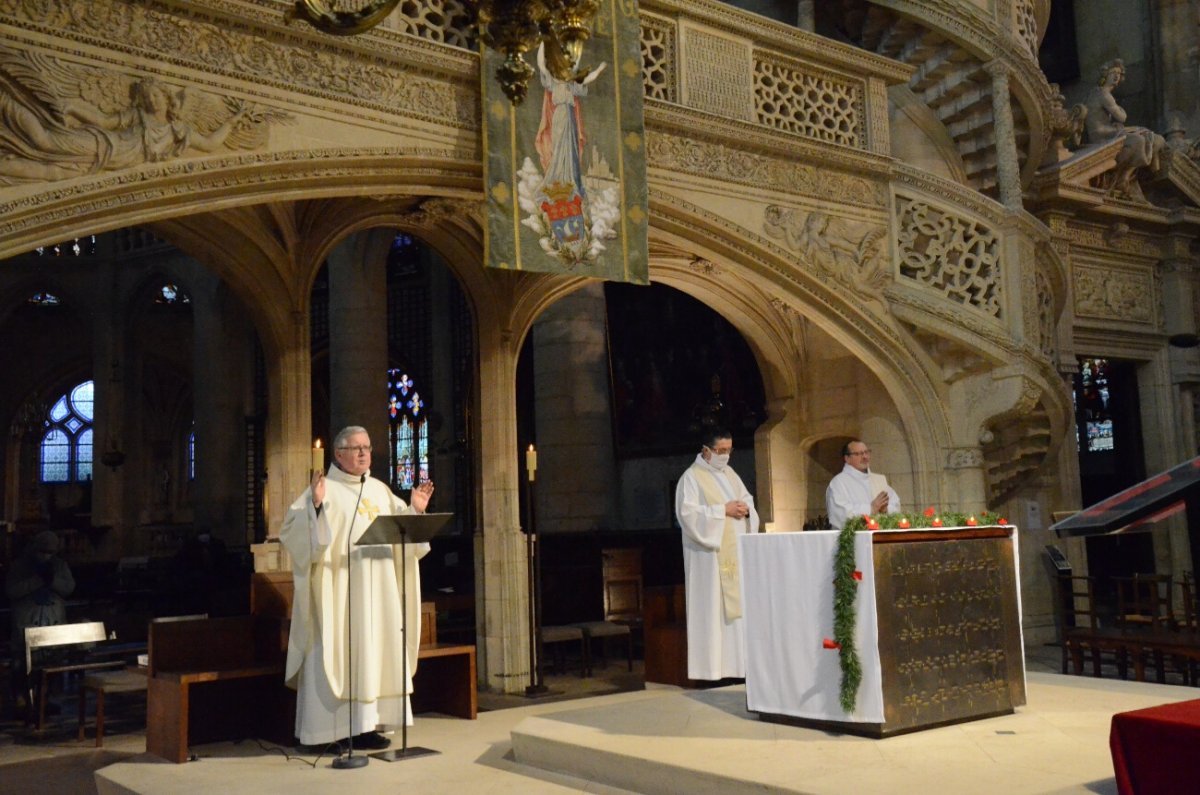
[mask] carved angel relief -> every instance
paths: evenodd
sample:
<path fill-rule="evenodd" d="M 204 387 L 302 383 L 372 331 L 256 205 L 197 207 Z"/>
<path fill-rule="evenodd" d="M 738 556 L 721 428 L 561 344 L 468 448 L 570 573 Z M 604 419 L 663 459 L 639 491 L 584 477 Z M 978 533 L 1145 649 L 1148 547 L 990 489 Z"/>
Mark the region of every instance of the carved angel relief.
<path fill-rule="evenodd" d="M 788 248 L 800 254 L 806 263 L 838 279 L 861 293 L 879 293 L 891 279 L 878 243 L 886 236 L 886 229 L 881 226 L 869 227 L 855 240 L 852 236 L 861 230 L 851 230 L 845 221 L 835 221 L 823 212 L 815 211 L 806 214 L 799 210 L 770 204 L 765 210 L 764 231 L 768 236 L 783 240 Z"/>
<path fill-rule="evenodd" d="M 222 149 L 256 149 L 266 146 L 271 124 L 295 122 L 292 114 L 248 104 L 239 99 L 169 85 L 154 77 L 139 77 L 71 64 L 47 55 L 16 50 L 0 45 L 0 184 L 51 181 L 177 159 L 193 151 L 208 153 Z"/>

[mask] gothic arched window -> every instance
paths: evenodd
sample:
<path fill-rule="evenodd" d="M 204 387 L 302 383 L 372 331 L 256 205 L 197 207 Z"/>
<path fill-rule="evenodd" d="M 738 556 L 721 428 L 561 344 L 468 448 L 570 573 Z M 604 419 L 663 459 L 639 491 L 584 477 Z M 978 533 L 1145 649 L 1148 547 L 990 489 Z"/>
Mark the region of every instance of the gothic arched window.
<path fill-rule="evenodd" d="M 89 380 L 79 384 L 55 401 L 48 413 L 46 428 L 40 444 L 40 481 L 48 483 L 61 482 L 88 481 L 92 480 L 93 450 L 93 404 L 94 386 L 93 381 Z"/>
<path fill-rule="evenodd" d="M 410 490 L 416 484 L 430 479 L 428 448 L 428 423 L 426 417 L 425 404 L 418 391 L 415 383 L 404 370 L 388 369 L 389 468 L 391 484 L 394 489 Z"/>

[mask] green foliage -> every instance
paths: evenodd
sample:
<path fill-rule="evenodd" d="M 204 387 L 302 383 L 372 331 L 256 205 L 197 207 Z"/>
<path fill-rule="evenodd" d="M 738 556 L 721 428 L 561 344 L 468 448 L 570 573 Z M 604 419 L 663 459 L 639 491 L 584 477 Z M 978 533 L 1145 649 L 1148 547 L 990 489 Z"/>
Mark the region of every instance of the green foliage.
<path fill-rule="evenodd" d="M 967 527 L 972 518 L 979 527 L 1008 524 L 1004 518 L 986 511 L 975 514 L 954 512 L 938 513 L 930 508 L 921 513 L 876 514 L 870 517 L 859 516 L 848 520 L 840 532 L 833 565 L 834 583 L 834 641 L 838 644 L 841 673 L 839 696 L 840 705 L 845 712 L 850 713 L 854 711 L 862 676 L 861 664 L 854 641 L 856 617 L 855 608 L 858 582 L 855 578 L 854 539 L 857 532 L 867 531 L 869 522 L 876 524 L 878 530 L 905 529 L 935 529 L 934 521 L 939 520 L 942 528 Z M 906 522 L 907 528 L 900 526 Z"/>

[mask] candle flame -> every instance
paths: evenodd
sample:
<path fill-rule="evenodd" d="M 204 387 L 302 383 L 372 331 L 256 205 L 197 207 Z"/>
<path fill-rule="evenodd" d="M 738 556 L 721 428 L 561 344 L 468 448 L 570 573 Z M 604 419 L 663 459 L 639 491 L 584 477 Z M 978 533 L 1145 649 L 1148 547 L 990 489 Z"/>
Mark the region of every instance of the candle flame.
<path fill-rule="evenodd" d="M 315 449 L 319 449 L 323 446 L 322 445 L 320 438 L 317 438 L 315 442 L 314 447 Z"/>

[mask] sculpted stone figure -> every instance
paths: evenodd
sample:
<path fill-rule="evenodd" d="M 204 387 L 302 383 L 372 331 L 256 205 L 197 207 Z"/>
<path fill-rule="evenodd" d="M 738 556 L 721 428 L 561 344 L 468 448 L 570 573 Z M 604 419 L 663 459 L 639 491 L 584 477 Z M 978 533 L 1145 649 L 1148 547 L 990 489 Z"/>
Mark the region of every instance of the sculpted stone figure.
<path fill-rule="evenodd" d="M 1121 59 L 1114 59 L 1102 65 L 1099 82 L 1089 96 L 1087 104 L 1086 129 L 1089 143 L 1097 144 L 1123 137 L 1124 144 L 1117 158 L 1117 163 L 1111 179 L 1110 189 L 1124 194 L 1138 201 L 1146 201 L 1134 177 L 1138 169 L 1147 168 L 1152 172 L 1158 172 L 1160 165 L 1160 154 L 1165 145 L 1165 138 L 1147 128 L 1125 125 L 1127 114 L 1116 101 L 1112 92 L 1124 80 L 1125 68 Z"/>
<path fill-rule="evenodd" d="M 271 112 L 251 114 L 242 101 L 173 88 L 154 77 L 135 79 L 116 74 L 71 69 L 55 59 L 0 47 L 0 184 L 57 180 L 174 159 L 191 150 L 210 153 L 222 147 L 245 148 L 265 143 L 265 121 L 284 121 L 284 115 Z"/>

